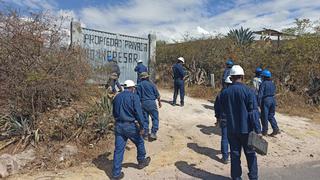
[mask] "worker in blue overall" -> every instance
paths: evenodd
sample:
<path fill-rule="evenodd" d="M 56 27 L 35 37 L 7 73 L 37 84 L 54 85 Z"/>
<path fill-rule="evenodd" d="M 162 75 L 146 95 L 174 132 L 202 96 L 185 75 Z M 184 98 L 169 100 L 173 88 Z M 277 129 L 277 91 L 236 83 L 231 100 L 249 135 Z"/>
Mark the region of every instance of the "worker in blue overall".
<path fill-rule="evenodd" d="M 227 134 L 227 124 L 225 114 L 221 106 L 222 106 L 221 98 L 220 96 L 222 92 L 223 91 L 231 85 L 232 83 L 230 76 L 228 76 L 225 81 L 225 88 L 221 90 L 221 93 L 218 94 L 215 101 L 214 106 L 215 116 L 217 120 L 217 122 L 216 124 L 220 126 L 221 130 L 221 151 L 222 157 L 221 159 L 224 164 L 227 164 L 228 162 L 229 156 L 229 152 Z"/>
<path fill-rule="evenodd" d="M 269 70 L 265 69 L 264 71 L 263 69 L 262 75 L 263 81 L 260 86 L 258 96 L 258 102 L 260 106 L 261 112 L 261 113 L 262 134 L 267 136 L 268 130 L 268 121 L 269 121 L 273 130 L 273 131 L 270 135 L 270 136 L 274 136 L 280 133 L 279 126 L 278 128 L 277 122 L 274 116 L 275 116 L 276 101 L 275 99 L 276 87 L 271 78 L 271 73 Z"/>
<path fill-rule="evenodd" d="M 136 145 L 137 149 L 137 154 L 138 168 L 141 169 L 149 165 L 151 158 L 149 157 L 146 158 L 146 152 L 144 142 L 142 135 L 144 132 L 144 124 L 145 124 L 140 101 L 139 96 L 135 92 L 135 83 L 131 80 L 126 80 L 124 83 L 125 90 L 117 95 L 114 99 L 113 104 L 113 115 L 115 119 L 115 146 L 113 162 L 113 179 L 121 179 L 125 175 L 121 172 L 124 153 L 127 141 L 129 139 Z"/>
<path fill-rule="evenodd" d="M 184 100 L 185 90 L 184 83 L 185 71 L 183 67 L 183 65 L 185 62 L 184 58 L 183 57 L 179 57 L 177 63 L 173 65 L 172 70 L 173 70 L 174 88 L 174 92 L 172 105 L 175 106 L 176 104 L 177 97 L 180 90 L 180 106 L 183 107 L 184 105 Z"/>
<path fill-rule="evenodd" d="M 255 71 L 255 77 L 254 77 L 252 82 L 253 84 L 253 85 L 256 95 L 258 95 L 260 85 L 262 82 L 261 74 L 262 72 L 262 68 L 258 67 L 257 67 Z"/>
<path fill-rule="evenodd" d="M 140 78 L 140 74 L 143 72 L 148 72 L 148 70 L 146 66 L 144 65 L 142 60 L 138 60 L 138 63 L 134 70 L 137 74 L 137 84 L 140 83 L 141 79 Z"/>
<path fill-rule="evenodd" d="M 146 72 L 142 72 L 140 75 L 141 81 L 137 86 L 137 93 L 140 98 L 142 107 L 143 114 L 145 119 L 144 132 L 144 139 L 147 140 L 149 135 L 149 116 L 151 116 L 152 122 L 152 127 L 150 136 L 150 140 L 156 140 L 157 138 L 157 132 L 159 128 L 159 114 L 157 105 L 155 99 L 156 101 L 157 99 L 159 108 L 161 108 L 162 105 L 160 99 L 160 95 L 156 85 L 149 81 L 149 74 Z"/>
<path fill-rule="evenodd" d="M 107 56 L 108 63 L 107 65 L 109 77 L 108 85 L 111 86 L 112 92 L 115 93 L 117 92 L 116 87 L 117 86 L 119 92 L 123 91 L 122 90 L 122 88 L 120 84 L 118 78 L 119 80 L 120 74 L 120 70 L 119 66 L 114 58 L 110 55 Z"/>
<path fill-rule="evenodd" d="M 247 161 L 249 171 L 248 175 L 250 180 L 258 180 L 258 167 L 256 154 L 254 150 L 248 146 L 248 139 L 250 131 L 254 131 L 258 134 L 261 134 L 261 129 L 258 112 L 256 97 L 253 90 L 248 87 L 242 83 L 244 78 L 244 71 L 241 66 L 235 65 L 231 68 L 230 72 L 232 83 L 232 85 L 230 86 L 221 93 L 221 99 L 223 111 L 225 113 L 227 121 L 227 128 L 228 140 L 230 145 L 231 159 L 231 176 L 233 180 L 241 180 L 242 173 L 241 164 L 241 149 L 243 148 Z"/>
<path fill-rule="evenodd" d="M 224 84 L 226 78 L 230 75 L 230 71 L 232 67 L 234 64 L 233 60 L 232 59 L 228 59 L 226 62 L 225 66 L 226 65 L 224 72 L 223 71 L 223 75 L 221 81 L 222 88 L 224 88 L 225 84 L 225 82 Z"/>

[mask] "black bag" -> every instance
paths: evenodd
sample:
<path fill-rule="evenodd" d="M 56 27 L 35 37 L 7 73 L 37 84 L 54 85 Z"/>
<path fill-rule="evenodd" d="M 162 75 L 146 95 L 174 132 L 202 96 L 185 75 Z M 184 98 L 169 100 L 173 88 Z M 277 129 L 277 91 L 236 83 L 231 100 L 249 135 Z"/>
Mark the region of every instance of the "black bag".
<path fill-rule="evenodd" d="M 248 142 L 248 146 L 254 150 L 256 152 L 261 155 L 267 155 L 268 143 L 267 141 L 260 136 L 258 135 L 253 131 L 249 133 Z"/>

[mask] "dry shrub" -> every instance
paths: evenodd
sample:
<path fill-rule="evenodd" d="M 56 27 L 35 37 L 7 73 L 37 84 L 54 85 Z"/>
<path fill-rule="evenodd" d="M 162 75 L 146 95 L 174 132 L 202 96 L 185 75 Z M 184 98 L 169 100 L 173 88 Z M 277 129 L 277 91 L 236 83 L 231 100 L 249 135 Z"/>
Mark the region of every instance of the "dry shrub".
<path fill-rule="evenodd" d="M 205 70 L 207 75 L 207 83 L 211 73 L 215 74 L 216 87 L 220 88 L 220 79 L 222 75 L 226 59 L 230 57 L 234 60 L 236 64 L 240 64 L 244 69 L 246 74 L 245 78 L 248 85 L 252 84 L 251 79 L 255 74 L 254 72 L 256 67 L 268 68 L 272 72 L 274 80 L 278 87 L 294 92 L 298 95 L 303 96 L 304 103 L 318 106 L 320 103 L 320 36 L 315 34 L 302 36 L 295 39 L 281 41 L 279 49 L 275 43 L 270 43 L 263 41 L 254 41 L 251 45 L 243 47 L 238 47 L 227 38 L 216 38 L 205 40 L 200 40 L 175 44 L 160 44 L 157 47 L 157 70 L 160 75 L 162 81 L 166 82 L 172 78 L 171 67 L 178 56 L 183 56 L 186 61 L 186 68 L 189 72 L 190 67 L 194 61 L 197 67 Z"/>
<path fill-rule="evenodd" d="M 196 98 L 203 98 L 207 100 L 214 100 L 216 95 L 220 92 L 219 91 L 218 89 L 211 88 L 213 87 L 209 87 L 198 85 L 192 85 L 194 86 L 186 87 L 186 92 L 188 96 Z"/>
<path fill-rule="evenodd" d="M 35 117 L 40 113 L 45 111 L 58 105 L 66 105 L 78 98 L 85 87 L 85 82 L 90 72 L 90 68 L 83 50 L 77 47 L 69 48 L 65 42 L 66 38 L 66 33 L 62 26 L 64 19 L 57 19 L 41 13 L 37 14 L 31 14 L 27 17 L 21 15 L 15 11 L 2 11 L 0 14 L 0 65 L 1 79 L 0 83 L 1 91 L 0 97 L 10 104 L 10 110 L 25 116 Z"/>

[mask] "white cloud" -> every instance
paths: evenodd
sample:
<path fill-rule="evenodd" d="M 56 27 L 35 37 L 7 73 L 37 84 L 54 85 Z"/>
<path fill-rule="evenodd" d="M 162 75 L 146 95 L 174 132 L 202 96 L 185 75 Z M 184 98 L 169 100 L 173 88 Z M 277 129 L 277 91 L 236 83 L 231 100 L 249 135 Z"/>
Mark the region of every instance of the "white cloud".
<path fill-rule="evenodd" d="M 192 36 L 197 37 L 206 34 L 226 33 L 232 28 L 237 28 L 241 26 L 248 27 L 254 30 L 258 30 L 264 28 L 272 28 L 280 30 L 291 25 L 295 17 L 300 17 L 309 18 L 315 20 L 316 17 L 320 17 L 320 11 L 315 9 L 315 7 L 320 7 L 320 3 L 313 0 L 296 1 L 292 0 L 276 0 L 259 3 L 251 0 L 241 0 L 235 2 L 235 7 L 217 15 L 211 14 L 206 10 L 209 0 L 155 0 L 151 1 L 147 0 L 132 0 L 127 3 L 114 6 L 98 7 L 89 7 L 82 9 L 79 13 L 81 21 L 90 27 L 113 32 L 117 32 L 138 35 L 145 35 L 151 32 L 156 32 L 159 39 L 171 40 L 174 39 L 181 39 L 183 34 L 187 32 Z"/>
<path fill-rule="evenodd" d="M 13 3 L 20 6 L 21 7 L 29 8 L 33 9 L 42 10 L 52 10 L 56 8 L 57 6 L 56 2 L 53 0 L 3 0 L 4 2 L 9 3 Z"/>
<path fill-rule="evenodd" d="M 86 27 L 113 32 L 122 33 L 134 35 L 145 36 L 149 33 L 156 33 L 158 39 L 171 40 L 173 39 L 178 40 L 182 38 L 184 33 L 188 33 L 194 37 L 201 37 L 206 34 L 215 35 L 221 33 L 226 34 L 230 29 L 242 26 L 255 30 L 259 30 L 263 28 L 270 28 L 278 30 L 291 26 L 295 18 L 308 18 L 312 20 L 317 20 L 320 16 L 320 0 L 305 0 L 301 1 L 291 0 L 236 0 L 232 3 L 222 4 L 212 0 L 129 0 L 126 2 L 119 3 L 115 5 L 106 4 L 105 6 L 90 6 L 80 9 L 68 11 L 59 11 L 60 14 L 71 16 L 76 20 L 80 20 Z M 57 9 L 57 5 L 54 0 L 11 0 L 17 4 L 23 5 L 35 8 L 50 9 Z M 221 12 L 218 14 L 214 14 L 209 10 L 214 8 L 214 12 Z M 8 0 L 3 1 L 10 2 Z"/>

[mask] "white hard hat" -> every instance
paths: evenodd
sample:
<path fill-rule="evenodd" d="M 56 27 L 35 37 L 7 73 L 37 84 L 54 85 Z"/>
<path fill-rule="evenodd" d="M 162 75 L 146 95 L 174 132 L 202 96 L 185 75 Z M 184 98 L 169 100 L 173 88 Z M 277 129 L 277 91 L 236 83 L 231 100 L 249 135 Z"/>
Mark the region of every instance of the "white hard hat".
<path fill-rule="evenodd" d="M 138 60 L 138 63 L 142 63 L 143 62 L 140 58 L 140 60 Z"/>
<path fill-rule="evenodd" d="M 124 83 L 124 87 L 127 88 L 131 87 L 135 87 L 135 85 L 134 81 L 130 80 L 126 80 Z"/>
<path fill-rule="evenodd" d="M 227 77 L 224 82 L 228 84 L 232 84 L 231 77 L 232 76 L 227 76 Z"/>
<path fill-rule="evenodd" d="M 184 58 L 183 57 L 179 57 L 178 60 L 179 60 L 184 63 L 185 63 Z"/>
<path fill-rule="evenodd" d="M 230 75 L 232 76 L 239 75 L 244 75 L 244 71 L 242 67 L 239 65 L 233 65 L 230 71 Z"/>

